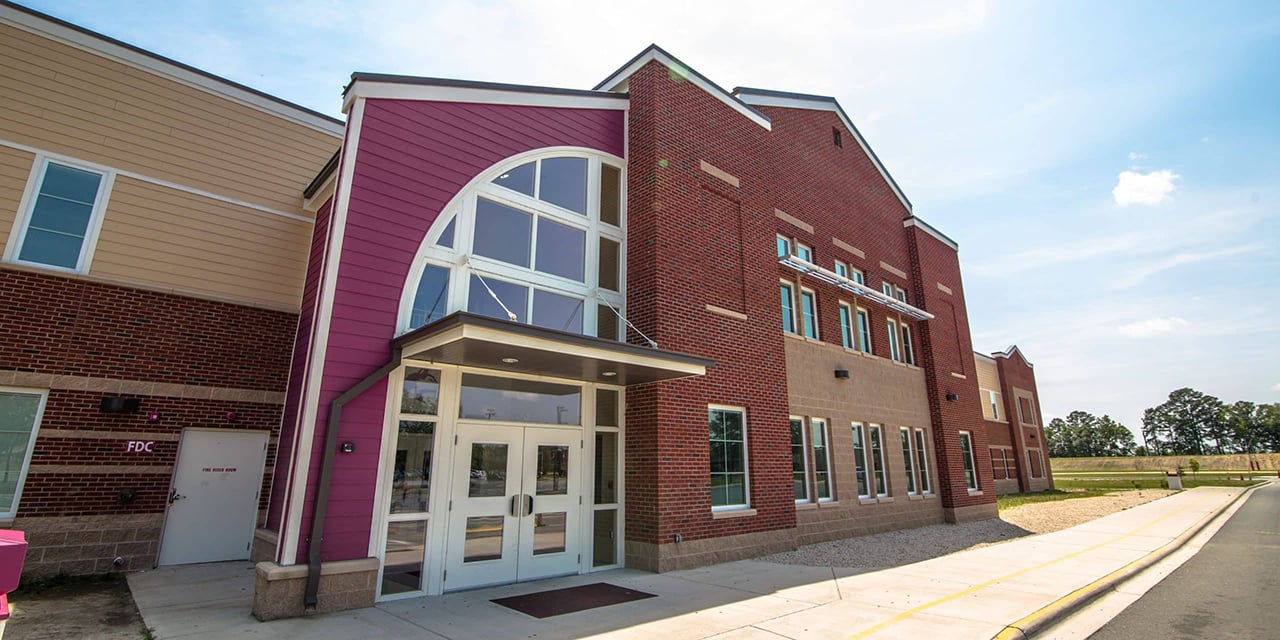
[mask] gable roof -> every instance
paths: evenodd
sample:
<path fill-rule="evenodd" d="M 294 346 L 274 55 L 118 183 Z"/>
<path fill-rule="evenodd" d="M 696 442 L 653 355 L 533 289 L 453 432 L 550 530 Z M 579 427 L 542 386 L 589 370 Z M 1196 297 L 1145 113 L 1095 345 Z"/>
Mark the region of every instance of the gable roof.
<path fill-rule="evenodd" d="M 630 77 L 650 61 L 657 61 L 684 78 L 694 85 L 767 130 L 771 130 L 771 121 L 767 116 L 685 64 L 657 45 L 651 44 L 592 89 L 599 91 L 626 91 Z"/>
<path fill-rule="evenodd" d="M 909 213 L 914 209 L 909 200 L 857 128 L 834 97 L 743 87 L 736 87 L 732 93 L 748 105 L 829 111 L 835 113 L 847 129 L 851 132 L 861 148 L 889 185 Z"/>
<path fill-rule="evenodd" d="M 1034 368 L 1034 364 L 1029 361 L 1021 351 L 1017 345 L 1011 345 L 1002 352 L 997 352 L 992 355 L 998 358 L 1011 358 L 1015 353 L 1030 367 Z"/>

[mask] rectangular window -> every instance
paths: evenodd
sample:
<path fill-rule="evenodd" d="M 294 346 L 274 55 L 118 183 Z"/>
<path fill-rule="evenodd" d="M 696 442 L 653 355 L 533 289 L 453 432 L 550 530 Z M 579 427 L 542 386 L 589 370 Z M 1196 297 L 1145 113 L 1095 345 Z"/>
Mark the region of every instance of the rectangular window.
<path fill-rule="evenodd" d="M 903 359 L 907 364 L 915 365 L 914 352 L 911 336 L 911 329 L 904 321 L 900 327 L 902 340 L 901 344 Z"/>
<path fill-rule="evenodd" d="M 1000 411 L 999 407 L 1000 394 L 994 391 L 986 390 L 990 412 L 989 415 L 990 419 L 996 421 L 1000 420 Z"/>
<path fill-rule="evenodd" d="M 777 244 L 777 257 L 781 258 L 784 257 L 789 257 L 791 254 L 791 243 L 790 239 L 780 235 L 778 235 L 776 240 Z"/>
<path fill-rule="evenodd" d="M 809 502 L 807 459 L 803 418 L 790 417 L 791 445 L 793 461 L 793 475 L 794 495 L 795 503 Z"/>
<path fill-rule="evenodd" d="M 972 439 L 970 432 L 961 431 L 959 432 L 966 484 L 967 488 L 971 491 L 977 491 L 979 487 L 973 450 Z"/>
<path fill-rule="evenodd" d="M 852 430 L 855 459 L 855 469 L 857 484 L 857 489 L 859 497 L 864 498 L 870 497 L 867 472 L 867 463 L 866 450 L 863 438 L 863 424 L 854 422 L 852 425 Z"/>
<path fill-rule="evenodd" d="M 816 305 L 816 295 L 812 290 L 801 289 L 801 308 L 803 335 L 808 338 L 814 339 L 818 339 L 818 321 Z"/>
<path fill-rule="evenodd" d="M 929 472 L 929 468 L 928 455 L 926 445 L 926 437 L 923 429 L 915 429 L 917 465 L 920 481 L 920 492 L 927 494 L 931 492 L 931 484 Z"/>
<path fill-rule="evenodd" d="M 867 311 L 863 310 L 857 310 L 857 317 L 859 340 L 858 349 L 864 353 L 871 354 L 873 353 L 869 318 Z"/>
<path fill-rule="evenodd" d="M 814 455 L 814 474 L 817 497 L 820 502 L 833 500 L 833 495 L 830 470 L 829 448 L 827 444 L 827 426 L 825 420 L 813 418 L 810 420 L 811 432 L 811 439 Z"/>
<path fill-rule="evenodd" d="M 1018 397 L 1018 403 L 1020 416 L 1020 420 L 1023 424 L 1034 425 L 1036 424 L 1035 416 L 1030 398 L 1024 397 Z"/>
<path fill-rule="evenodd" d="M 993 475 L 993 479 L 1000 480 L 1008 478 L 1007 471 L 1005 464 L 1005 453 L 1002 449 L 994 448 L 990 448 L 990 454 L 992 465 Z"/>
<path fill-rule="evenodd" d="M 851 308 L 847 303 L 841 302 L 839 305 L 839 322 L 841 333 L 842 346 L 847 349 L 854 349 L 854 337 L 851 322 Z"/>
<path fill-rule="evenodd" d="M 799 259 L 811 263 L 813 262 L 813 254 L 811 248 L 798 242 L 795 245 L 795 256 Z"/>
<path fill-rule="evenodd" d="M 97 230 L 100 226 L 107 192 L 112 181 L 110 174 L 47 160 L 41 162 L 33 193 L 29 194 L 28 207 L 21 215 L 20 232 L 16 246 L 8 257 L 17 261 L 83 272 L 87 271 Z"/>
<path fill-rule="evenodd" d="M 865 285 L 864 273 L 860 270 L 855 268 L 851 268 L 849 276 L 850 279 L 859 284 Z"/>
<path fill-rule="evenodd" d="M 888 496 L 888 489 L 886 481 L 886 473 L 885 460 L 882 442 L 880 425 L 873 424 L 869 426 L 872 464 L 874 465 L 873 474 L 876 495 L 882 497 Z"/>
<path fill-rule="evenodd" d="M 892 298 L 894 297 L 894 287 L 891 283 L 882 281 L 882 293 L 886 296 Z"/>
<path fill-rule="evenodd" d="M 713 510 L 745 508 L 749 505 L 746 459 L 745 410 L 736 408 L 709 407 L 709 434 L 711 502 Z"/>
<path fill-rule="evenodd" d="M 902 358 L 898 341 L 898 332 L 897 323 L 891 319 L 886 319 L 889 342 L 890 357 L 895 362 L 901 362 Z"/>
<path fill-rule="evenodd" d="M 900 301 L 905 303 L 908 302 L 907 297 L 907 293 L 905 289 L 895 287 L 895 297 Z"/>
<path fill-rule="evenodd" d="M 11 518 L 15 517 L 45 405 L 48 392 L 0 388 L 0 518 Z"/>
<path fill-rule="evenodd" d="M 911 434 L 909 428 L 904 427 L 900 429 L 900 437 L 907 483 L 907 495 L 918 495 L 916 474 L 915 474 Z"/>
<path fill-rule="evenodd" d="M 836 275 L 845 278 L 849 278 L 849 267 L 846 263 L 836 260 L 834 263 L 834 271 Z"/>
<path fill-rule="evenodd" d="M 782 314 L 782 328 L 785 332 L 792 333 L 797 333 L 795 321 L 794 300 L 794 296 L 793 287 L 789 284 L 784 282 L 780 284 L 780 291 Z"/>
<path fill-rule="evenodd" d="M 466 419 L 524 423 L 581 425 L 581 386 L 576 386 L 521 379 L 467 373 L 462 376 L 461 400 L 459 408 L 459 418 Z"/>

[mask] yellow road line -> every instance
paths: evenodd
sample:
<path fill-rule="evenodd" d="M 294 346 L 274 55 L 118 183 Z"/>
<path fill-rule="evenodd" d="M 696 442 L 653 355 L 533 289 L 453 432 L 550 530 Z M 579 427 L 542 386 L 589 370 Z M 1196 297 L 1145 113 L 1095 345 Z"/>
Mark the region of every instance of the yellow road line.
<path fill-rule="evenodd" d="M 898 623 L 916 614 L 968 595 L 1003 581 L 1009 580 L 1033 571 L 1039 570 L 1133 536 L 1154 526 L 1164 520 L 1205 502 L 1210 496 L 1206 496 L 1166 514 L 1134 530 L 1117 537 L 1059 557 L 1053 560 L 986 581 L 949 595 L 902 612 L 888 619 L 848 637 L 851 640 L 867 637 L 887 627 Z"/>

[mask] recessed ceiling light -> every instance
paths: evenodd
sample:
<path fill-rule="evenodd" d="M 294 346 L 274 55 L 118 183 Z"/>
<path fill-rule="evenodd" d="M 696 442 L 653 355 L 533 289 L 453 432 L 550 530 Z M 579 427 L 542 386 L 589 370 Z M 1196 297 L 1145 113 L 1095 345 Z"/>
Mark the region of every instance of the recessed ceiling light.
<path fill-rule="evenodd" d="M 502 358 L 502 363 L 513 364 L 518 363 L 520 359 L 512 357 L 506 357 Z"/>
<path fill-rule="evenodd" d="M 605 377 L 615 377 L 617 374 L 617 372 L 611 371 L 606 371 L 601 373 L 601 375 Z"/>

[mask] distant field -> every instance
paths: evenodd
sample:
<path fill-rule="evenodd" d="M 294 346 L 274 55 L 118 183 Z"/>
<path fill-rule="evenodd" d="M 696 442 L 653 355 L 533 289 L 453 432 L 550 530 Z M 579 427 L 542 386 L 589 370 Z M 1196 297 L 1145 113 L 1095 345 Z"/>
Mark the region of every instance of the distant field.
<path fill-rule="evenodd" d="M 1201 473 L 1212 471 L 1243 472 L 1247 474 L 1252 462 L 1260 466 L 1264 472 L 1270 472 L 1273 476 L 1280 467 L 1280 454 L 1234 454 L 1217 456 L 1159 456 L 1116 458 L 1050 458 L 1050 465 L 1055 478 L 1064 473 L 1083 472 L 1144 471 L 1156 472 L 1175 469 L 1181 465 L 1185 473 L 1190 471 L 1190 460 L 1195 459 L 1200 463 Z"/>

